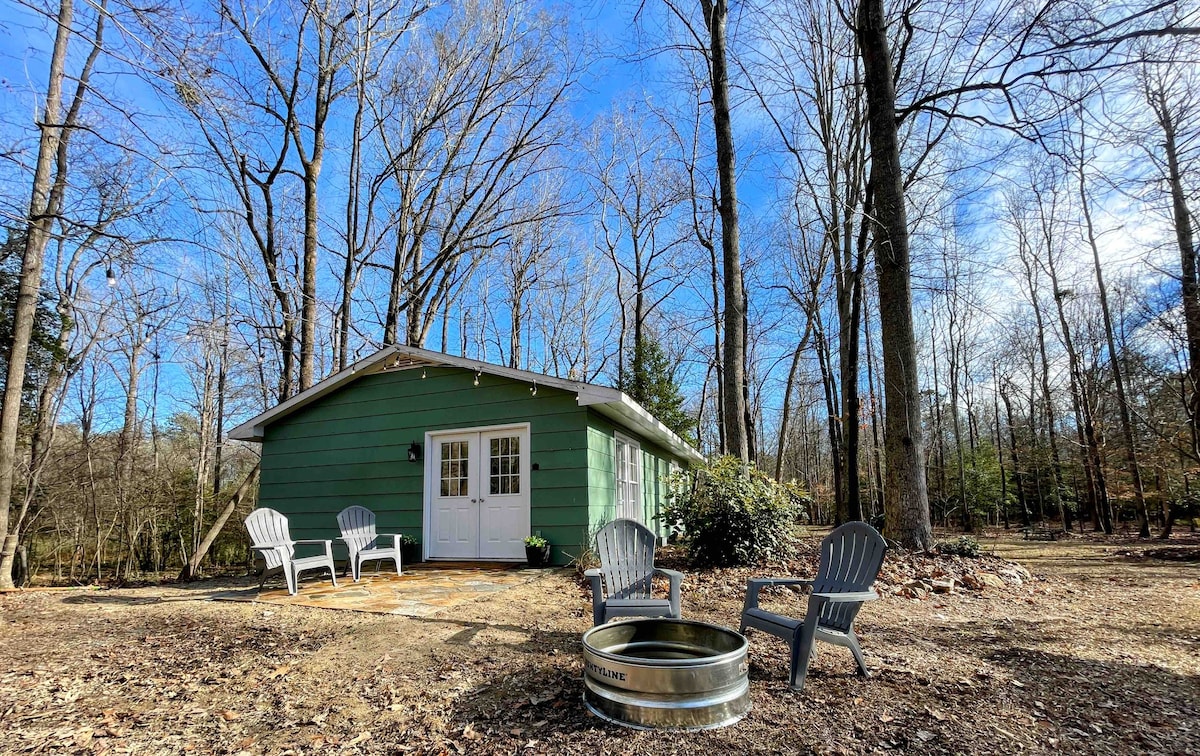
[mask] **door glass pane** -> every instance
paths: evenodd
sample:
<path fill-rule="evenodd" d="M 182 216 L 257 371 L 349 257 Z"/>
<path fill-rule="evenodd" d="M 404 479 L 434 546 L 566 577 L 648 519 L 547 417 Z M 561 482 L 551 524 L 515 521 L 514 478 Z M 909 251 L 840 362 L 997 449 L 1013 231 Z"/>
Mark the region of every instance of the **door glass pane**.
<path fill-rule="evenodd" d="M 468 495 L 468 482 L 467 478 L 468 458 L 468 443 L 460 441 L 453 442 L 441 442 L 440 495 L 444 497 L 459 497 Z"/>
<path fill-rule="evenodd" d="M 492 438 L 489 442 L 489 494 L 520 494 L 520 453 L 518 436 Z"/>

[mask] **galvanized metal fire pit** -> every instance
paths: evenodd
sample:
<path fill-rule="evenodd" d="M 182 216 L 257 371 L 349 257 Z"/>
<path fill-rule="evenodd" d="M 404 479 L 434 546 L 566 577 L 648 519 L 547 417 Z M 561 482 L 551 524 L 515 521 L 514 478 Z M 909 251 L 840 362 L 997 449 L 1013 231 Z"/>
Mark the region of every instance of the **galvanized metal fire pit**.
<path fill-rule="evenodd" d="M 585 703 L 590 711 L 609 722 L 640 729 L 707 729 L 731 725 L 741 719 L 750 710 L 746 637 L 728 628 L 701 622 L 667 619 L 645 619 L 598 626 L 583 634 Z"/>

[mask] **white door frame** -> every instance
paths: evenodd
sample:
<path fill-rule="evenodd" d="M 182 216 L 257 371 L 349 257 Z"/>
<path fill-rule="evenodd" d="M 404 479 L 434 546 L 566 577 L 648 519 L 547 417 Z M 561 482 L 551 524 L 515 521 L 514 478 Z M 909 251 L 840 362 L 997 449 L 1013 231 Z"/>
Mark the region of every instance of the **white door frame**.
<path fill-rule="evenodd" d="M 427 431 L 424 435 L 423 471 L 422 550 L 423 560 L 430 561 L 440 559 L 455 560 L 451 557 L 430 557 L 432 527 L 432 495 L 437 481 L 435 477 L 433 446 L 439 436 L 443 436 L 500 431 L 520 431 L 525 451 L 520 458 L 522 484 L 529 498 L 530 523 L 526 527 L 527 532 L 531 533 L 532 506 L 530 422 L 484 426 L 479 426 L 460 428 L 448 428 L 431 431 Z M 477 456 L 478 470 L 484 470 L 482 451 Z M 524 557 L 507 560 L 480 559 L 480 561 L 523 561 Z"/>

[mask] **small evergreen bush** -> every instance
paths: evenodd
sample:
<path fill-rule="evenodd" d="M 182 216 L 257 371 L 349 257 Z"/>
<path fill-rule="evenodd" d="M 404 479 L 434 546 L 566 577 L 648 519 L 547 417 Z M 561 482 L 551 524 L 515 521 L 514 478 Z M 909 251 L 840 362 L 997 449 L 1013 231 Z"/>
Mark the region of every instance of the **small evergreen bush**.
<path fill-rule="evenodd" d="M 981 547 L 978 541 L 974 538 L 970 536 L 962 536 L 954 540 L 948 541 L 941 541 L 937 543 L 938 552 L 944 555 L 954 555 L 973 558 L 980 556 L 981 551 Z"/>
<path fill-rule="evenodd" d="M 672 529 L 679 528 L 691 562 L 701 567 L 745 565 L 787 556 L 793 549 L 797 497 L 759 470 L 751 468 L 747 471 L 739 459 L 727 455 L 689 473 L 676 474 L 669 482 L 668 502 L 661 516 Z"/>

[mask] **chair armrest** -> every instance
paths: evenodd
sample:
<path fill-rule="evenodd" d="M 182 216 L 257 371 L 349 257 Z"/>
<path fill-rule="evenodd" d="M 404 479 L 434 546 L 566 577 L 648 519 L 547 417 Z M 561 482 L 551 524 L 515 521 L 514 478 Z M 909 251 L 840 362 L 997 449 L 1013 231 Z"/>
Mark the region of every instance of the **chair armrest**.
<path fill-rule="evenodd" d="M 250 549 L 260 552 L 267 552 L 282 549 L 286 549 L 294 545 L 294 542 L 285 542 L 287 543 L 265 544 L 252 544 Z"/>
<path fill-rule="evenodd" d="M 599 625 L 603 623 L 605 619 L 605 607 L 603 593 L 603 587 L 602 570 L 594 568 L 585 571 L 585 576 L 589 580 L 592 594 L 593 612 L 593 626 Z"/>
<path fill-rule="evenodd" d="M 328 539 L 301 539 L 292 542 L 297 545 L 321 545 L 324 547 L 325 555 L 329 560 L 331 564 L 333 560 L 332 551 L 332 541 Z"/>
<path fill-rule="evenodd" d="M 776 586 L 801 585 L 811 585 L 814 581 L 810 579 L 776 578 L 762 578 L 758 579 L 748 579 L 747 584 L 747 591 L 743 610 L 759 607 L 759 594 L 762 588 Z"/>
<path fill-rule="evenodd" d="M 402 544 L 401 540 L 403 536 L 400 534 L 390 534 L 376 533 L 376 543 L 378 544 L 380 539 L 390 539 L 392 542 L 395 549 L 399 550 Z"/>
<path fill-rule="evenodd" d="M 681 617 L 681 588 L 683 577 L 681 572 L 674 570 L 662 568 L 654 568 L 653 573 L 655 575 L 666 577 L 669 581 L 669 587 L 668 598 L 670 602 L 672 611 L 672 616 L 677 618 Z"/>
<path fill-rule="evenodd" d="M 813 593 L 810 598 L 810 602 L 814 600 L 826 603 L 859 603 L 879 599 L 878 594 L 872 590 L 867 591 L 838 593 Z"/>
<path fill-rule="evenodd" d="M 251 545 L 252 551 L 259 553 L 264 561 L 264 569 L 271 569 L 268 554 L 273 552 L 278 554 L 278 558 L 285 568 L 293 557 L 294 553 L 294 546 L 290 543 L 284 543 Z"/>

